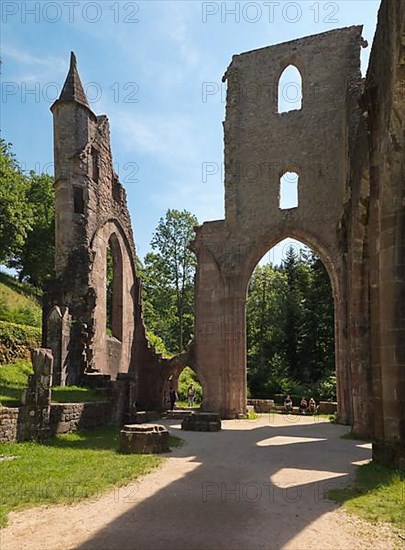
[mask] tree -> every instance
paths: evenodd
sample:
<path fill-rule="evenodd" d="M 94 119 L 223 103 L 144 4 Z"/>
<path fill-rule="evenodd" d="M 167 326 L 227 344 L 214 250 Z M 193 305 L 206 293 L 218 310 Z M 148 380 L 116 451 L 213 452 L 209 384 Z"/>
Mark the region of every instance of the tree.
<path fill-rule="evenodd" d="M 38 175 L 31 171 L 26 180 L 25 189 L 26 201 L 33 214 L 33 217 L 22 246 L 16 250 L 8 260 L 7 265 L 14 268 L 18 271 L 20 280 L 25 280 L 38 287 L 43 287 L 45 281 L 53 276 L 54 254 L 54 195 L 53 178 L 45 174 Z"/>
<path fill-rule="evenodd" d="M 258 266 L 252 276 L 249 288 L 247 308 L 248 386 L 252 397 L 266 397 L 285 392 L 292 393 L 305 392 L 310 388 L 324 392 L 326 387 L 329 395 L 333 384 L 334 366 L 334 306 L 330 280 L 327 271 L 319 258 L 312 253 L 301 252 L 299 257 L 291 247 L 280 267 L 267 266 Z"/>
<path fill-rule="evenodd" d="M 197 218 L 186 210 L 181 211 L 168 209 L 165 218 L 161 218 L 153 236 L 151 243 L 153 251 L 145 256 L 145 265 L 143 269 L 144 293 L 144 315 L 147 326 L 158 336 L 162 338 L 169 352 L 180 352 L 184 350 L 192 334 L 194 313 L 194 279 L 196 263 L 195 257 L 188 247 L 190 242 L 194 236 L 194 228 L 198 223 Z"/>
<path fill-rule="evenodd" d="M 11 150 L 11 145 L 0 138 L 0 263 L 5 264 L 10 257 L 18 255 L 22 248 L 25 240 L 29 231 L 32 227 L 33 219 L 32 210 L 30 205 L 27 200 L 26 192 L 27 188 L 26 184 L 26 180 L 16 159 Z"/>
<path fill-rule="evenodd" d="M 251 393 L 258 397 L 266 397 L 272 378 L 286 374 L 288 365 L 287 364 L 283 347 L 283 318 L 284 314 L 283 307 L 288 289 L 286 276 L 281 270 L 269 265 L 264 266 L 258 266 L 252 276 L 249 287 L 247 306 L 247 336 L 248 358 L 248 382 Z"/>
<path fill-rule="evenodd" d="M 311 381 L 316 382 L 321 379 L 326 379 L 334 374 L 335 367 L 334 344 L 334 304 L 330 279 L 327 271 L 321 260 L 315 254 L 310 254 L 308 261 L 311 273 L 311 279 L 309 288 L 307 294 L 305 320 L 304 318 L 306 338 L 304 345 L 306 352 L 306 359 Z"/>
<path fill-rule="evenodd" d="M 293 247 L 289 247 L 287 251 L 286 256 L 282 264 L 282 268 L 286 275 L 288 283 L 288 292 L 286 296 L 284 319 L 284 347 L 290 376 L 301 381 L 307 381 L 309 377 L 308 369 L 305 357 L 305 327 L 304 320 L 305 316 L 306 298 L 310 282 L 310 274 L 308 266 L 302 258 L 299 258 Z"/>

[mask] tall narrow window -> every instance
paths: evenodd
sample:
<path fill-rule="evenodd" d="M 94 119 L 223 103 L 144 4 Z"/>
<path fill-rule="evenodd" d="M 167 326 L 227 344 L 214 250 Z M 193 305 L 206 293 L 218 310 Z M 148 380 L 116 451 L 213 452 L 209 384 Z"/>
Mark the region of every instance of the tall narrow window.
<path fill-rule="evenodd" d="M 79 187 L 73 187 L 73 193 L 74 209 L 74 213 L 79 214 L 83 214 L 84 212 L 84 195 L 83 197 L 84 192 L 83 188 Z"/>
<path fill-rule="evenodd" d="M 280 77 L 278 85 L 278 113 L 288 112 L 294 110 L 300 110 L 302 107 L 302 78 L 298 69 L 293 65 L 288 65 L 283 72 Z"/>
<path fill-rule="evenodd" d="M 281 210 L 295 208 L 298 206 L 298 185 L 299 177 L 297 173 L 293 172 L 285 172 L 280 179 L 280 199 L 279 206 Z"/>
<path fill-rule="evenodd" d="M 91 149 L 91 178 L 97 183 L 99 179 L 99 155 L 98 150 L 93 147 Z"/>
<path fill-rule="evenodd" d="M 123 267 L 121 248 L 117 238 L 113 233 L 110 238 L 107 249 L 106 256 L 106 334 L 122 341 L 123 329 L 123 275 L 122 271 Z"/>

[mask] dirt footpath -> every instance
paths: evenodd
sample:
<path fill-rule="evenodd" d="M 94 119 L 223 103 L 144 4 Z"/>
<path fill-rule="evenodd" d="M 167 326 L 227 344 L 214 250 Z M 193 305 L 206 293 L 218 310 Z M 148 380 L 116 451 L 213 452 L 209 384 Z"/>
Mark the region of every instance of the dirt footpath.
<path fill-rule="evenodd" d="M 398 540 L 392 538 L 390 528 L 371 525 L 347 515 L 323 495 L 328 489 L 344 485 L 351 479 L 356 466 L 367 462 L 371 456 L 371 446 L 357 441 L 339 439 L 347 428 L 311 418 L 265 414 L 257 421 L 223 421 L 223 431 L 216 433 L 181 432 L 179 425 L 164 421 L 174 435 L 178 435 L 186 440 L 184 446 L 174 450 L 161 468 L 124 488 L 113 490 L 96 499 L 76 505 L 33 509 L 12 514 L 8 527 L 1 532 L 0 550 L 114 549 L 161 550 L 214 550 L 303 549 L 313 547 L 325 549 L 395 548 Z"/>

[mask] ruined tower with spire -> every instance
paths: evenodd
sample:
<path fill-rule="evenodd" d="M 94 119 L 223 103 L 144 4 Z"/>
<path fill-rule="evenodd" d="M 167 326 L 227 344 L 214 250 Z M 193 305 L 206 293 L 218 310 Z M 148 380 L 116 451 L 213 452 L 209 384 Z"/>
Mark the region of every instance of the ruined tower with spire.
<path fill-rule="evenodd" d="M 50 286 L 47 294 L 44 333 L 45 344 L 54 350 L 56 379 L 61 383 L 75 383 L 81 380 L 84 373 L 99 372 L 116 377 L 119 372 L 127 372 L 133 359 L 133 344 L 137 310 L 140 306 L 139 295 L 139 284 L 135 268 L 135 248 L 125 191 L 113 169 L 110 141 L 109 121 L 105 115 L 96 116 L 90 107 L 77 68 L 76 57 L 72 51 L 69 71 L 60 96 L 51 107 L 54 123 L 55 193 L 55 279 Z M 108 248 L 113 258 L 112 331 L 106 331 L 106 270 Z"/>

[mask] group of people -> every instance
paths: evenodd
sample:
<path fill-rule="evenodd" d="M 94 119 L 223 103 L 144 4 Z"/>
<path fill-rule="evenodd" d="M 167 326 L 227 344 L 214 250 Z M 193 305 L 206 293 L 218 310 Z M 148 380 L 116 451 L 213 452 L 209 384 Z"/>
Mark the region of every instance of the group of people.
<path fill-rule="evenodd" d="M 193 384 L 190 384 L 187 390 L 187 395 L 188 407 L 191 408 L 194 406 L 194 402 L 196 394 L 196 390 Z M 175 407 L 176 402 L 178 399 L 178 395 L 176 391 L 173 386 L 170 386 L 169 391 L 170 406 L 170 410 L 173 411 Z"/>
<path fill-rule="evenodd" d="M 311 397 L 308 402 L 305 397 L 302 397 L 299 406 L 299 413 L 304 415 L 308 413 L 313 415 L 317 409 L 316 401 Z M 293 408 L 293 403 L 289 394 L 284 401 L 284 407 L 287 413 L 292 412 Z"/>

